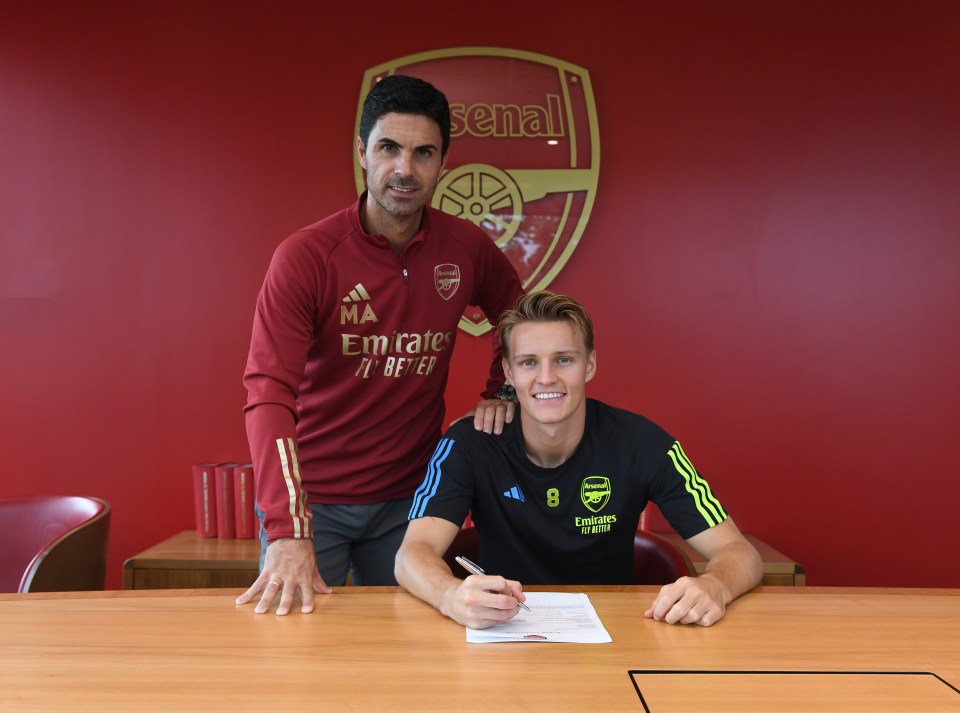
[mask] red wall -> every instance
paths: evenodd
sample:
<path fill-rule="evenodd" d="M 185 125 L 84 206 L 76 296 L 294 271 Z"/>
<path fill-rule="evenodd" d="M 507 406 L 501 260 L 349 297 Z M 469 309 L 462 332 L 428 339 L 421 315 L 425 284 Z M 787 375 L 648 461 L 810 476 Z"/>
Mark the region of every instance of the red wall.
<path fill-rule="evenodd" d="M 415 52 L 454 46 L 497 45 L 547 54 L 588 68 L 596 95 L 602 152 L 598 198 L 581 246 L 552 286 L 579 296 L 596 317 L 600 371 L 591 395 L 643 412 L 677 435 L 739 523 L 806 566 L 811 585 L 960 586 L 956 557 L 960 473 L 952 447 L 960 426 L 960 124 L 960 5 L 953 2 L 639 2 L 615 13 L 585 14 L 582 2 L 552 3 L 546 12 L 519 5 L 454 22 L 447 3 L 425 0 L 412 10 L 374 1 L 338 17 L 327 3 L 257 2 L 3 2 L 0 46 L 0 494 L 75 493 L 100 495 L 114 504 L 108 587 L 119 587 L 123 559 L 192 524 L 189 466 L 197 460 L 246 458 L 240 383 L 255 296 L 273 248 L 285 235 L 354 199 L 352 127 L 364 69 Z M 477 398 L 488 348 L 486 340 L 461 335 L 448 401 L 451 414 L 462 414 Z"/>

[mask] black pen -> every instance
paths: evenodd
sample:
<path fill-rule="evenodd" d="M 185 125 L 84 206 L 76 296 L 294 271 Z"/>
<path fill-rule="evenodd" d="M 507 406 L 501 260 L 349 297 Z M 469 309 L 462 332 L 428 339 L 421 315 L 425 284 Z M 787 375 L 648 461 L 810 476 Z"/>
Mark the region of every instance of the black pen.
<path fill-rule="evenodd" d="M 476 575 L 485 576 L 484 570 L 467 558 L 462 556 L 456 556 L 455 559 L 462 567 L 472 574 Z M 525 603 L 518 601 L 518 605 L 526 611 L 531 612 L 529 608 Z"/>

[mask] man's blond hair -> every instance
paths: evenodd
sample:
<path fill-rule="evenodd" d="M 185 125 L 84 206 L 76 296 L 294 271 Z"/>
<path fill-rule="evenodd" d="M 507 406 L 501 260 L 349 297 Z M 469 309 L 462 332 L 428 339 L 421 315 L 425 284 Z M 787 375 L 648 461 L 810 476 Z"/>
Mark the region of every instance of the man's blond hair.
<path fill-rule="evenodd" d="M 570 296 L 546 290 L 525 294 L 518 301 L 514 309 L 505 311 L 499 321 L 497 327 L 504 356 L 509 359 L 510 339 L 513 328 L 520 324 L 531 322 L 570 322 L 574 330 L 582 339 L 588 355 L 594 350 L 593 342 L 594 336 L 592 320 L 579 302 Z"/>

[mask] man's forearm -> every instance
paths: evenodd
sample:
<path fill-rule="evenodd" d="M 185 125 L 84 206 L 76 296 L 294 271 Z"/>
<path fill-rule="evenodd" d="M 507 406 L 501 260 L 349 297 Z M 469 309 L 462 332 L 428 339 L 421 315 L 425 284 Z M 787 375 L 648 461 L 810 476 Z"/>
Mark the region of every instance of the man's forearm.
<path fill-rule="evenodd" d="M 450 616 L 447 605 L 449 594 L 460 584 L 460 580 L 454 576 L 444 561 L 424 543 L 404 543 L 398 552 L 395 563 L 395 575 L 399 584 L 412 594 L 429 603 L 445 615 Z"/>
<path fill-rule="evenodd" d="M 705 569 L 705 574 L 709 574 L 717 579 L 729 595 L 728 603 L 758 585 L 762 577 L 762 560 L 754 547 L 747 541 L 729 542 L 723 547 L 709 560 Z"/>

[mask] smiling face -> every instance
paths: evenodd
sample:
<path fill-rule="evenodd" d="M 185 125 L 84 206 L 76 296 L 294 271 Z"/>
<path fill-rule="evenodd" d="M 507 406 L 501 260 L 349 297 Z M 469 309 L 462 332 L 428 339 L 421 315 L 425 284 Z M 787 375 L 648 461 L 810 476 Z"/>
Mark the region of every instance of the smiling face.
<path fill-rule="evenodd" d="M 415 220 L 418 227 L 422 208 L 431 201 L 444 164 L 444 159 L 441 155 L 441 132 L 436 122 L 427 116 L 392 112 L 381 116 L 371 132 L 365 147 L 358 136 L 357 145 L 358 159 L 365 170 L 368 195 L 364 209 L 365 226 L 369 232 L 387 234 L 398 226 Z"/>
<path fill-rule="evenodd" d="M 538 321 L 515 324 L 509 334 L 508 356 L 503 359 L 504 371 L 508 380 L 515 388 L 521 408 L 521 416 L 525 425 L 567 424 L 581 428 L 585 417 L 585 384 L 593 378 L 596 368 L 596 352 L 592 350 L 588 352 L 583 340 L 570 321 Z"/>

